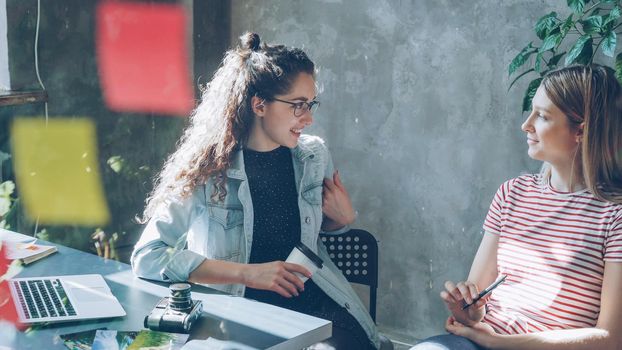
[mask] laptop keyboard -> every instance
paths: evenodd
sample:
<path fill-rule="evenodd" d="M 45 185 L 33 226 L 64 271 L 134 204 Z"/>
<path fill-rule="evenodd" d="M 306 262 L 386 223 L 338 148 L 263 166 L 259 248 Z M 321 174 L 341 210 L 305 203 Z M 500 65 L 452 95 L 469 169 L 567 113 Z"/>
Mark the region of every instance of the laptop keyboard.
<path fill-rule="evenodd" d="M 59 279 L 40 279 L 36 280 L 28 280 L 12 281 L 14 287 L 17 292 L 19 304 L 23 311 L 26 319 L 30 319 L 54 317 L 75 316 L 76 312 L 67 295 Z"/>

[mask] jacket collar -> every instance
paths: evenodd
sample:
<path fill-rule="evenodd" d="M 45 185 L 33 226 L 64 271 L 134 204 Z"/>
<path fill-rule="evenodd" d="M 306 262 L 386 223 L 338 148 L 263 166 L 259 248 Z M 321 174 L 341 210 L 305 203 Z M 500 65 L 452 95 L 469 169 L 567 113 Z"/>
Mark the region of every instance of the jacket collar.
<path fill-rule="evenodd" d="M 245 168 L 244 165 L 243 148 L 239 147 L 235 152 L 232 157 L 231 166 L 226 170 L 226 174 L 228 178 L 236 179 L 241 180 L 246 180 Z M 313 159 L 315 156 L 315 151 L 311 148 L 299 142 L 297 146 L 291 151 L 294 158 L 300 161 L 300 162 L 304 162 L 308 158 Z"/>
<path fill-rule="evenodd" d="M 315 156 L 315 151 L 311 148 L 308 146 L 300 142 L 299 141 L 297 145 L 292 151 L 292 153 L 298 160 L 303 161 L 309 158 L 313 159 Z"/>
<path fill-rule="evenodd" d="M 226 170 L 226 174 L 228 178 L 238 179 L 241 180 L 245 180 L 246 178 L 244 166 L 243 156 L 243 152 L 242 148 L 238 148 L 233 154 L 232 161 L 230 167 Z"/>

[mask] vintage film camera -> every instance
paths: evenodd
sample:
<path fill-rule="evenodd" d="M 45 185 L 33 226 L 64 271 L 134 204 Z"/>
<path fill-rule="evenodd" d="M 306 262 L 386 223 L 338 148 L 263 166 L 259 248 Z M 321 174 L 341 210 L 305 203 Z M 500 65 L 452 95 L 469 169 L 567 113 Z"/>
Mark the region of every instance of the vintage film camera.
<path fill-rule="evenodd" d="M 186 283 L 177 283 L 169 286 L 171 296 L 162 298 L 149 315 L 144 318 L 144 326 L 152 330 L 158 331 L 178 333 L 189 333 L 193 323 L 198 319 L 202 312 L 202 302 L 197 300 L 191 300 L 191 294 L 190 285 Z"/>

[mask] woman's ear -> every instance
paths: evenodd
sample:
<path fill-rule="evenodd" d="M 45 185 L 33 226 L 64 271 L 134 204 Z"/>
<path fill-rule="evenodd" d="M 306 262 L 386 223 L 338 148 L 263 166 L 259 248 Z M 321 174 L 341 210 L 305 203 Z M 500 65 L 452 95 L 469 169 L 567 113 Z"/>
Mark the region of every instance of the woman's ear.
<path fill-rule="evenodd" d="M 251 100 L 251 106 L 253 111 L 256 116 L 263 117 L 265 114 L 265 99 L 261 98 L 257 96 L 253 96 Z"/>
<path fill-rule="evenodd" d="M 576 135 L 576 142 L 579 143 L 581 142 L 583 138 L 585 122 L 583 122 L 578 125 Z"/>

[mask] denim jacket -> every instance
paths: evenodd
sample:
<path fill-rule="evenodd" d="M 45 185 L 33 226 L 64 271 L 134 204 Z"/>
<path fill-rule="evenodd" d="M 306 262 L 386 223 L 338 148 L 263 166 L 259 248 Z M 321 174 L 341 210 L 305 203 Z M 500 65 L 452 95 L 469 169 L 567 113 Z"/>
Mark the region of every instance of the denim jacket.
<path fill-rule="evenodd" d="M 215 259 L 248 264 L 252 247 L 253 229 L 253 206 L 244 166 L 242 149 L 234 155 L 231 167 L 226 171 L 227 179 L 226 186 L 227 194 L 223 202 L 214 203 L 209 199 L 213 185 L 212 179 L 197 187 L 191 195 L 181 201 L 170 201 L 158 209 L 145 228 L 133 251 L 131 262 L 135 274 L 144 278 L 174 282 L 187 280 L 190 273 L 206 259 Z M 331 260 L 319 236 L 322 222 L 322 198 L 323 178 L 332 178 L 333 166 L 329 152 L 320 137 L 301 135 L 297 146 L 292 152 L 301 224 L 301 241 L 322 258 L 324 267 L 313 274 L 312 279 L 327 295 L 340 305 L 346 308 L 365 330 L 371 342 L 379 349 L 380 343 L 376 327 L 364 306 L 344 276 Z M 208 284 L 213 288 L 238 296 L 244 296 L 245 286 L 241 284 L 218 285 Z M 339 234 L 349 229 L 345 227 L 329 234 Z"/>

